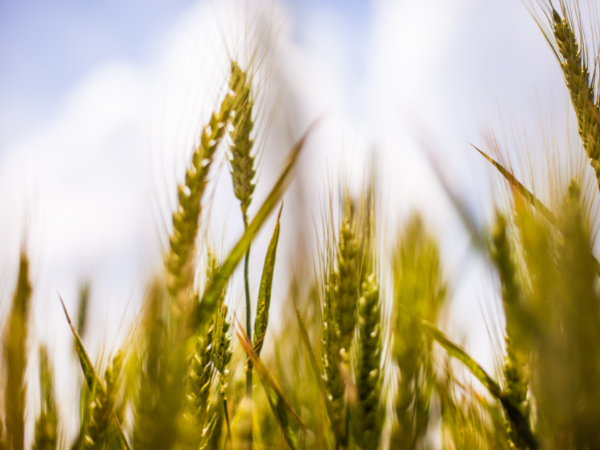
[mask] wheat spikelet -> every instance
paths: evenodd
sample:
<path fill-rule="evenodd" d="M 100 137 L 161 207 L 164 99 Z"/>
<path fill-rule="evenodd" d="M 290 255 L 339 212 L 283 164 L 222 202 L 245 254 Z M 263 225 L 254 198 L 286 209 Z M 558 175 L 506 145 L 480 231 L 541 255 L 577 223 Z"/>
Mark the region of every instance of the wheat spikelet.
<path fill-rule="evenodd" d="M 355 232 L 356 220 L 351 200 L 346 199 L 343 220 L 339 233 L 338 254 L 337 300 L 336 312 L 338 316 L 339 335 L 342 359 L 347 363 L 349 359 L 350 346 L 353 340 L 356 323 L 356 310 L 360 291 L 361 281 L 360 271 L 361 263 L 359 259 L 359 244 Z"/>
<path fill-rule="evenodd" d="M 215 152 L 225 133 L 233 104 L 234 95 L 230 89 L 223 101 L 219 110 L 213 113 L 208 125 L 202 131 L 199 147 L 193 153 L 190 165 L 185 175 L 185 183 L 178 188 L 178 204 L 177 211 L 173 213 L 173 231 L 170 237 L 170 251 L 167 257 L 166 265 L 167 271 L 167 287 L 179 310 L 186 308 L 193 280 L 195 244 L 198 231 L 201 208 L 201 200 L 208 180 L 207 178 Z"/>
<path fill-rule="evenodd" d="M 323 310 L 322 341 L 323 339 L 323 376 L 327 389 L 328 399 L 331 403 L 330 418 L 333 428 L 337 430 L 344 430 L 343 423 L 345 384 L 341 374 L 340 341 L 340 334 L 336 311 L 337 303 L 337 274 L 331 267 L 329 274 L 325 282 L 325 290 Z"/>
<path fill-rule="evenodd" d="M 234 193 L 240 202 L 245 225 L 248 221 L 247 212 L 252 200 L 252 196 L 255 188 L 253 181 L 256 173 L 254 166 L 255 157 L 252 153 L 254 142 L 250 137 L 254 126 L 253 114 L 254 100 L 251 87 L 251 80 L 247 72 L 242 70 L 236 62 L 231 61 L 231 89 L 235 95 L 233 102 L 233 116 L 231 120 L 232 127 L 231 136 L 232 144 L 229 149 L 231 154 L 230 161 Z"/>
<path fill-rule="evenodd" d="M 24 251 L 21 251 L 18 278 L 10 314 L 4 333 L 4 359 L 3 363 L 6 368 L 6 381 L 4 405 L 4 409 L 6 416 L 7 445 L 14 450 L 23 450 L 24 444 L 24 420 L 26 389 L 24 377 L 27 364 L 27 350 L 26 346 L 28 331 L 29 314 L 32 289 L 29 279 L 29 261 Z"/>
<path fill-rule="evenodd" d="M 382 374 L 380 365 L 382 356 L 381 316 L 379 288 L 374 274 L 370 274 L 362 286 L 362 295 L 358 303 L 358 328 L 359 332 L 358 345 L 358 355 L 356 367 L 356 385 L 358 393 L 358 406 L 359 410 L 357 424 L 358 428 L 352 431 L 363 449 L 378 448 L 381 429 L 381 412 L 379 407 L 381 394 Z"/>
<path fill-rule="evenodd" d="M 54 394 L 54 384 L 52 370 L 48 357 L 46 348 L 42 346 L 39 351 L 40 357 L 40 366 L 39 371 L 41 398 L 41 411 L 35 425 L 35 430 L 33 448 L 35 450 L 54 450 L 57 448 L 58 432 L 58 422 L 57 409 Z"/>

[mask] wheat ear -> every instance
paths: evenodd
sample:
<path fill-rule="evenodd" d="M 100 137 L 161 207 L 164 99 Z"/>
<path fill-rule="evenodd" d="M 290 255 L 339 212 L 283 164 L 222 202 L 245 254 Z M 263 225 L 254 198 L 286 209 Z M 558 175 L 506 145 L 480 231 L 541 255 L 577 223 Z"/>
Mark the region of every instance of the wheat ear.
<path fill-rule="evenodd" d="M 593 87 L 593 77 L 591 80 L 587 63 L 586 50 L 579 45 L 571 21 L 563 7 L 564 19 L 560 16 L 556 10 L 552 8 L 552 20 L 553 32 L 556 43 L 555 52 L 559 60 L 576 114 L 579 126 L 579 133 L 591 165 L 595 172 L 597 180 L 600 187 L 600 124 L 598 120 L 600 113 L 595 100 L 595 95 Z"/>
<path fill-rule="evenodd" d="M 362 448 L 367 449 L 378 449 L 381 430 L 381 417 L 380 404 L 382 380 L 381 366 L 382 350 L 381 323 L 380 292 L 375 275 L 371 274 L 367 278 L 362 287 L 362 295 L 358 303 L 358 360 L 356 366 L 356 385 L 358 393 L 358 418 L 357 422 L 358 428 L 353 431 Z"/>
<path fill-rule="evenodd" d="M 103 450 L 106 446 L 109 436 L 109 431 L 119 387 L 119 379 L 123 361 L 123 353 L 118 352 L 104 373 L 104 381 L 105 387 L 97 386 L 92 390 L 92 395 L 90 404 L 89 421 L 83 442 L 83 448 L 87 450 Z"/>
<path fill-rule="evenodd" d="M 355 233 L 356 222 L 352 202 L 348 199 L 345 203 L 343 219 L 339 234 L 338 251 L 337 255 L 338 259 L 337 296 L 337 306 L 340 346 L 340 351 L 343 362 L 348 363 L 350 348 L 354 335 L 356 324 L 356 310 L 360 293 L 361 281 L 358 239 Z"/>
<path fill-rule="evenodd" d="M 323 376 L 327 390 L 328 400 L 331 406 L 329 410 L 332 427 L 340 432 L 344 429 L 343 424 L 344 401 L 345 385 L 341 374 L 340 341 L 340 334 L 336 311 L 337 303 L 337 274 L 331 266 L 325 281 L 325 287 L 323 311 L 322 339 L 323 343 Z M 339 440 L 343 437 L 340 435 L 335 438 Z"/>
<path fill-rule="evenodd" d="M 255 156 L 253 152 L 254 141 L 250 137 L 254 127 L 253 111 L 255 101 L 252 91 L 252 81 L 247 72 L 242 70 L 236 62 L 231 61 L 231 88 L 234 93 L 233 110 L 231 121 L 232 127 L 231 136 L 232 144 L 229 149 L 231 154 L 230 161 L 234 193 L 240 204 L 245 224 L 247 224 L 247 214 L 255 187 L 253 181 L 256 174 L 255 165 Z"/>
<path fill-rule="evenodd" d="M 52 369 L 48 356 L 47 349 L 42 346 L 39 351 L 40 363 L 39 373 L 41 398 L 41 411 L 35 425 L 35 430 L 33 448 L 35 450 L 54 450 L 57 448 L 58 434 L 58 421 L 57 408 L 54 393 L 54 383 Z"/>
<path fill-rule="evenodd" d="M 234 98 L 234 93 L 230 89 L 223 101 L 219 110 L 213 113 L 208 124 L 201 133 L 200 144 L 193 154 L 190 165 L 186 172 L 185 183 L 178 188 L 178 206 L 172 217 L 173 221 L 173 231 L 170 237 L 170 251 L 167 257 L 167 288 L 179 311 L 186 308 L 193 283 L 195 246 L 201 212 L 201 201 L 208 179 L 208 175 L 215 152 L 225 133 L 229 120 Z"/>
<path fill-rule="evenodd" d="M 20 257 L 19 271 L 16 289 L 13 298 L 12 307 L 4 335 L 4 363 L 6 370 L 5 409 L 8 446 L 14 450 L 24 450 L 24 430 L 25 424 L 24 420 L 26 391 L 25 380 L 25 372 L 27 365 L 27 346 L 28 324 L 32 289 L 29 279 L 29 261 L 24 251 L 22 251 Z"/>
<path fill-rule="evenodd" d="M 251 202 L 254 189 L 253 180 L 255 176 L 253 148 L 254 141 L 249 137 L 255 124 L 252 117 L 254 102 L 251 89 L 251 81 L 247 72 L 242 70 L 236 62 L 231 61 L 231 86 L 235 96 L 233 110 L 231 138 L 232 142 L 230 148 L 231 156 L 230 161 L 233 186 L 235 196 L 239 199 L 245 228 L 248 228 L 248 208 Z M 249 267 L 250 247 L 245 255 L 244 266 L 244 278 L 246 313 L 246 334 L 252 340 L 252 327 L 251 322 L 252 316 L 249 283 Z M 246 397 L 252 399 L 252 366 L 248 358 L 246 365 Z M 253 403 L 249 402 L 247 406 L 251 407 Z"/>

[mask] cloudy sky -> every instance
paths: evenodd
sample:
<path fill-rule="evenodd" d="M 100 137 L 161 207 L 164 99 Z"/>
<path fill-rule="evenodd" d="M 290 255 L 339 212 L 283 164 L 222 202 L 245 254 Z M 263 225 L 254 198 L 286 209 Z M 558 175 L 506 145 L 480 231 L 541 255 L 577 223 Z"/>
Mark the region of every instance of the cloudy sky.
<path fill-rule="evenodd" d="M 266 100 L 263 115 L 273 122 L 262 159 L 257 197 L 265 194 L 290 145 L 317 116 L 321 118 L 301 162 L 296 189 L 304 221 L 298 222 L 287 206 L 289 237 L 318 222 L 328 188 L 343 179 L 358 187 L 369 153 L 375 151 L 382 197 L 382 210 L 390 237 L 396 224 L 411 210 L 421 209 L 440 240 L 453 292 L 451 333 L 466 342 L 478 359 L 490 367 L 491 358 L 486 338 L 486 323 L 481 314 L 494 299 L 489 267 L 469 248 L 469 240 L 429 164 L 431 158 L 481 225 L 491 211 L 488 201 L 498 181 L 468 145 L 484 145 L 484 127 L 526 132 L 535 144 L 550 117 L 564 118 L 568 104 L 558 65 L 522 0 L 292 0 L 272 1 L 110 0 L 83 2 L 72 0 L 0 0 L 0 266 L 5 300 L 10 294 L 19 247 L 25 238 L 34 262 L 36 332 L 54 337 L 63 322 L 55 295 L 58 291 L 74 309 L 78 283 L 84 278 L 92 281 L 96 329 L 108 333 L 126 310 L 130 315 L 150 273 L 160 267 L 161 246 L 175 192 L 174 187 L 202 123 L 213 108 L 223 85 L 228 54 L 247 57 L 243 29 L 263 32 L 267 57 L 261 71 Z M 225 194 L 226 175 L 215 182 L 214 241 L 225 250 L 232 242 L 222 236 L 241 232 L 235 202 Z M 251 276 L 258 280 L 265 232 L 257 244 Z M 290 257 L 296 247 L 289 243 L 280 260 L 288 272 L 294 268 Z M 287 288 L 282 282 L 273 289 L 282 299 Z"/>

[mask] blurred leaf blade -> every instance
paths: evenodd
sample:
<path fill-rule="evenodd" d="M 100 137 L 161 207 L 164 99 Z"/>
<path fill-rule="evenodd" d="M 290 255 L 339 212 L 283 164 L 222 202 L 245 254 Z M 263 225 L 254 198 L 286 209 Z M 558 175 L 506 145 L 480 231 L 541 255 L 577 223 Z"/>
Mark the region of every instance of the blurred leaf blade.
<path fill-rule="evenodd" d="M 264 342 L 268 326 L 272 287 L 275 265 L 277 248 L 279 239 L 280 229 L 280 220 L 283 207 L 282 203 L 277 219 L 276 225 L 270 242 L 268 247 L 263 270 L 258 298 L 255 323 L 254 328 L 254 348 L 257 354 L 260 355 Z"/>

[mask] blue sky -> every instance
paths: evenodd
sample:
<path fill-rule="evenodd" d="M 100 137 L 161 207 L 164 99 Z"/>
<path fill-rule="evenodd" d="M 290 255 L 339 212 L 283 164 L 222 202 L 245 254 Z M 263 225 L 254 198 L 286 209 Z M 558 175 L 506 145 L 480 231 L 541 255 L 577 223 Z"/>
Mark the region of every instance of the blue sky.
<path fill-rule="evenodd" d="M 105 0 L 94 2 L 83 2 L 76 0 L 0 0 L 0 7 L 0 80 L 1 116 L 0 138 L 22 131 L 28 122 L 41 120 L 54 111 L 60 101 L 74 85 L 95 67 L 110 60 L 127 60 L 143 63 L 151 59 L 154 41 L 171 26 L 178 16 L 196 2 L 189 0 Z M 355 47 L 365 38 L 371 7 L 367 0 L 286 0 L 300 42 L 304 38 L 299 31 L 311 15 L 326 12 L 335 16 L 344 23 L 345 38 Z"/>

